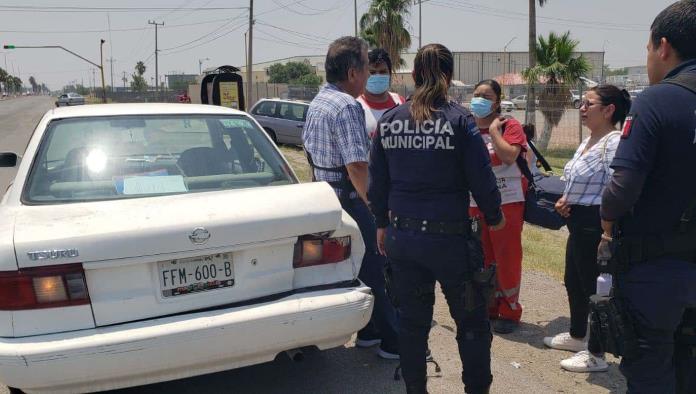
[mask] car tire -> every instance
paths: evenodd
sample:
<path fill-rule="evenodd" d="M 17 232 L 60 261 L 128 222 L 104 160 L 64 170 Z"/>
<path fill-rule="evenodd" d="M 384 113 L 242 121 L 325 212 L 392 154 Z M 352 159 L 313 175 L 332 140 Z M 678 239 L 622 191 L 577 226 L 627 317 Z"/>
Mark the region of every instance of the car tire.
<path fill-rule="evenodd" d="M 10 394 L 24 394 L 25 392 L 20 389 L 12 387 L 8 387 L 8 390 Z"/>
<path fill-rule="evenodd" d="M 581 105 L 581 101 L 579 100 L 575 100 L 573 103 L 573 107 L 576 109 L 580 109 Z"/>
<path fill-rule="evenodd" d="M 276 145 L 278 144 L 277 138 L 275 133 L 272 129 L 268 128 L 264 128 L 264 129 L 269 136 Z"/>

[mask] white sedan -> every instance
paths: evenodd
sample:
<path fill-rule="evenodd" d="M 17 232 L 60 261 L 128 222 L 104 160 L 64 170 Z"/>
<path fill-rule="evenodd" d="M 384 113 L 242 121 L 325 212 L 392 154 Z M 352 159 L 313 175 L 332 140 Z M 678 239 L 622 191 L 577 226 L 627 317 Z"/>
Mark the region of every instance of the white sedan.
<path fill-rule="evenodd" d="M 20 162 L 16 178 L 0 205 L 0 381 L 16 391 L 55 393 L 87 392 L 140 385 L 226 370 L 272 360 L 279 353 L 305 347 L 330 348 L 340 346 L 368 322 L 374 304 L 370 289 L 357 279 L 364 247 L 357 225 L 342 209 L 332 189 L 325 183 L 300 184 L 291 168 L 258 124 L 245 113 L 216 106 L 161 104 L 120 104 L 59 108 L 49 111 L 39 123 Z M 1 153 L 0 166 L 14 166 L 18 156 L 12 153 Z"/>

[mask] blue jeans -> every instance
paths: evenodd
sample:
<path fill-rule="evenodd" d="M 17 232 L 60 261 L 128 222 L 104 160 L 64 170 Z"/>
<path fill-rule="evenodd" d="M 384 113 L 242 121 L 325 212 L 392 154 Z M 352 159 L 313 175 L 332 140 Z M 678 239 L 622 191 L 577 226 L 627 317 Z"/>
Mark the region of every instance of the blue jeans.
<path fill-rule="evenodd" d="M 385 288 L 384 270 L 386 259 L 378 253 L 376 238 L 376 227 L 374 219 L 369 209 L 360 198 L 340 199 L 343 209 L 355 220 L 359 227 L 365 246 L 365 252 L 358 278 L 371 288 L 375 299 L 373 312 L 370 321 L 366 327 L 358 333 L 358 337 L 376 337 L 382 340 L 383 348 L 388 349 L 398 349 L 397 324 L 397 319 L 395 310 L 387 296 Z"/>
<path fill-rule="evenodd" d="M 693 312 L 692 308 L 696 308 L 696 264 L 669 258 L 662 258 L 635 265 L 626 273 L 619 277 L 619 286 L 635 330 L 638 344 L 637 354 L 632 357 L 624 357 L 621 362 L 621 370 L 627 379 L 629 393 L 696 393 L 696 363 L 688 345 L 675 341 L 675 335 L 687 311 Z"/>

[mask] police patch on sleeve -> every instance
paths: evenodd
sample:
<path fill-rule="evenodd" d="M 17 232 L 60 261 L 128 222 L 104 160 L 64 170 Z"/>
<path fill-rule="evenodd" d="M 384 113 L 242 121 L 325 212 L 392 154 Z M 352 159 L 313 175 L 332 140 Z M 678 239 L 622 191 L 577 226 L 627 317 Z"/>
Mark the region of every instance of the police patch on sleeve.
<path fill-rule="evenodd" d="M 629 114 L 625 119 L 621 138 L 624 139 L 628 138 L 630 134 L 633 124 L 634 119 L 636 118 L 636 114 Z"/>

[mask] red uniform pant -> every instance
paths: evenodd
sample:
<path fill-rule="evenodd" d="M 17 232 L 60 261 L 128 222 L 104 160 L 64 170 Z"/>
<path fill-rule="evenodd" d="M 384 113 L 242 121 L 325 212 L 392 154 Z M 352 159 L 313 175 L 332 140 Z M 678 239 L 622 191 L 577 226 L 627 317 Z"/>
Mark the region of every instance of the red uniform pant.
<path fill-rule="evenodd" d="M 519 302 L 519 294 L 521 281 L 522 259 L 522 243 L 521 238 L 524 219 L 524 202 L 502 204 L 502 210 L 505 216 L 506 224 L 504 228 L 498 231 L 491 231 L 483 219 L 481 220 L 482 228 L 481 238 L 484 254 L 485 267 L 496 264 L 497 284 L 495 299 L 494 303 L 489 310 L 489 316 L 493 319 L 498 318 L 519 321 L 522 314 L 522 306 Z M 482 214 L 478 208 L 470 208 L 470 216 L 482 218 Z"/>

